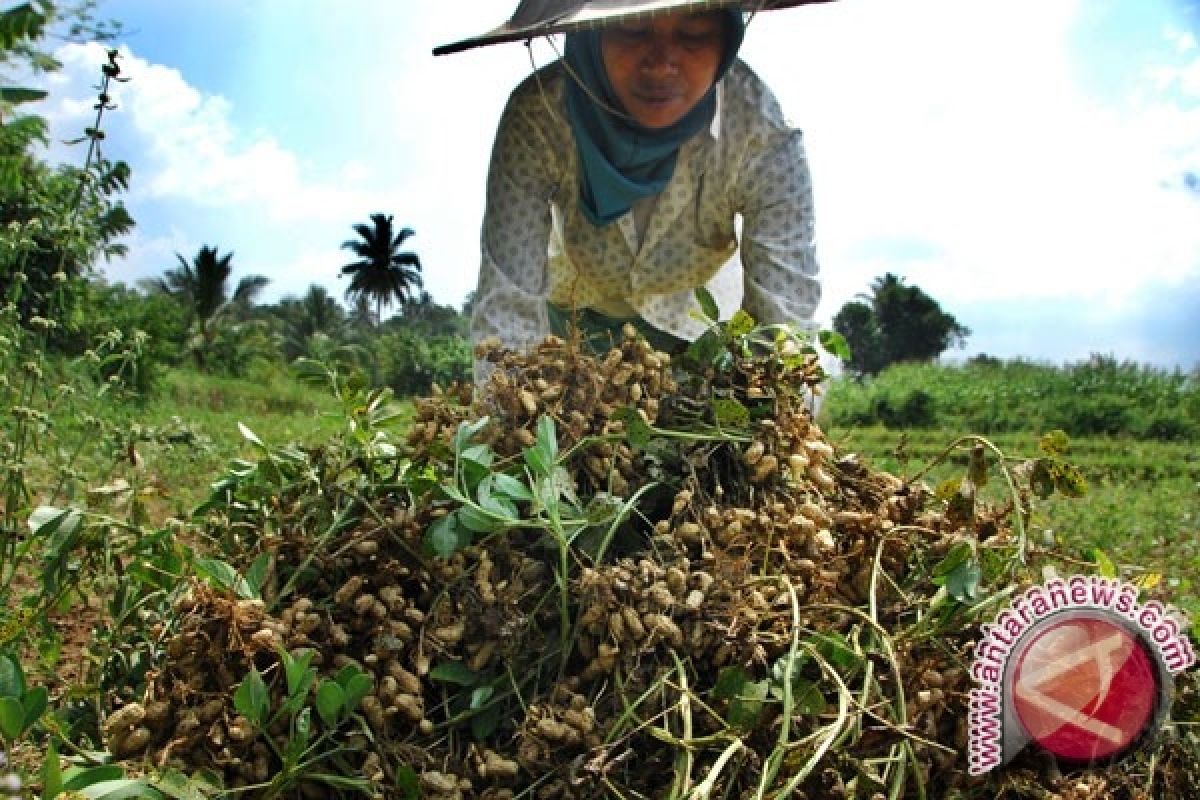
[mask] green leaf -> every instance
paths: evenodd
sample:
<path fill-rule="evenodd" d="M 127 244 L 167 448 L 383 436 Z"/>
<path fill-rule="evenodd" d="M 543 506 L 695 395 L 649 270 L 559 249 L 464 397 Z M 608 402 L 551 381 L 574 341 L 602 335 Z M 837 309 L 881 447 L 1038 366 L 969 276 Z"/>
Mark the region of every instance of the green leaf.
<path fill-rule="evenodd" d="M 755 726 L 760 716 L 769 691 L 769 682 L 764 680 L 755 682 L 749 681 L 743 683 L 738 692 L 731 702 L 726 716 L 726 720 L 730 726 L 744 730 L 750 730 Z"/>
<path fill-rule="evenodd" d="M 1039 438 L 1039 447 L 1042 452 L 1049 456 L 1056 457 L 1066 455 L 1069 450 L 1069 437 L 1064 431 L 1056 429 L 1046 433 Z"/>
<path fill-rule="evenodd" d="M 700 307 L 701 311 L 709 322 L 714 323 L 719 322 L 720 316 L 719 308 L 711 292 L 706 287 L 697 287 L 694 292 L 695 297 Z"/>
<path fill-rule="evenodd" d="M 1054 488 L 1066 497 L 1077 498 L 1085 496 L 1088 489 L 1087 480 L 1079 469 L 1072 465 L 1059 462 L 1051 464 L 1050 471 Z"/>
<path fill-rule="evenodd" d="M 354 677 L 360 675 L 364 674 L 360 668 L 353 664 L 346 664 L 334 675 L 334 679 L 343 689 L 347 688 Z"/>
<path fill-rule="evenodd" d="M 234 592 L 243 599 L 253 599 L 258 595 L 246 580 L 232 566 L 225 562 L 215 558 L 204 556 L 198 556 L 192 561 L 197 576 L 223 589 Z"/>
<path fill-rule="evenodd" d="M 531 501 L 533 497 L 532 493 L 524 483 L 514 477 L 501 473 L 493 475 L 493 489 L 515 501 Z"/>
<path fill-rule="evenodd" d="M 41 800 L 51 800 L 59 795 L 63 790 L 63 779 L 60 761 L 55 740 L 51 739 L 39 772 L 42 788 Z"/>
<path fill-rule="evenodd" d="M 121 779 L 117 780 L 104 781 L 90 785 L 79 790 L 83 795 L 91 800 L 160 800 L 164 795 L 143 780 L 137 779 Z"/>
<path fill-rule="evenodd" d="M 847 669 L 855 667 L 861 663 L 861 659 L 847 643 L 844 637 L 831 632 L 814 634 L 809 641 L 826 660 L 836 667 Z"/>
<path fill-rule="evenodd" d="M 967 604 L 977 599 L 982 572 L 978 563 L 973 558 L 958 566 L 946 576 L 945 587 L 949 595 L 962 604 Z"/>
<path fill-rule="evenodd" d="M 12 697 L 18 699 L 23 696 L 27 689 L 24 675 L 20 663 L 9 654 L 0 654 L 0 697 Z"/>
<path fill-rule="evenodd" d="M 37 686 L 27 691 L 22 699 L 22 705 L 24 709 L 23 729 L 28 730 L 41 718 L 48 705 L 48 689 L 44 686 Z"/>
<path fill-rule="evenodd" d="M 310 689 L 315 678 L 316 672 L 315 668 L 310 668 L 311 661 L 316 651 L 309 648 L 302 648 L 293 653 L 286 651 L 281 651 L 281 660 L 284 665 L 286 682 L 289 697 L 306 694 Z"/>
<path fill-rule="evenodd" d="M 479 680 L 479 675 L 460 662 L 452 661 L 443 661 L 429 671 L 429 677 L 433 680 L 463 686 L 475 686 Z"/>
<path fill-rule="evenodd" d="M 724 667 L 718 674 L 717 680 L 712 691 L 713 698 L 719 700 L 730 700 L 739 694 L 743 685 L 750 681 L 750 676 L 745 669 L 739 666 Z"/>
<path fill-rule="evenodd" d="M 219 795 L 220 791 L 216 778 L 209 772 L 203 770 L 190 775 L 186 775 L 178 769 L 168 768 L 158 775 L 152 782 L 152 786 L 173 800 L 208 800 Z"/>
<path fill-rule="evenodd" d="M 67 791 L 78 791 L 92 785 L 118 780 L 124 778 L 124 769 L 118 765 L 111 764 L 91 767 L 69 767 L 63 775 L 63 788 Z"/>
<path fill-rule="evenodd" d="M 552 477 L 543 477 L 536 482 L 535 487 L 538 500 L 548 515 L 558 516 L 560 512 L 561 485 Z"/>
<path fill-rule="evenodd" d="M 723 343 L 719 334 L 715 329 L 711 329 L 703 334 L 690 345 L 685 352 L 685 358 L 703 367 L 708 367 L 713 365 L 717 358 L 723 351 Z"/>
<path fill-rule="evenodd" d="M 269 572 L 272 557 L 269 552 L 264 551 L 258 555 L 245 572 L 245 580 L 255 599 L 261 599 L 261 590 Z"/>
<path fill-rule="evenodd" d="M 847 341 L 842 334 L 835 331 L 825 330 L 821 330 L 818 334 L 818 341 L 823 349 L 843 361 L 849 362 L 852 357 L 852 353 Z"/>
<path fill-rule="evenodd" d="M 34 40 L 40 37 L 48 19 L 47 15 L 35 9 L 32 3 L 26 2 L 7 9 L 0 14 L 0 51 L 6 51 L 11 49 L 19 42 L 24 39 Z"/>
<path fill-rule="evenodd" d="M 502 495 L 489 495 L 481 498 L 480 503 L 484 510 L 490 514 L 501 518 L 508 521 L 516 521 L 520 518 L 518 510 L 512 501 Z"/>
<path fill-rule="evenodd" d="M 408 470 L 405 474 L 402 482 L 416 497 L 420 497 L 439 485 L 436 469 L 432 466 L 426 465 L 420 468 Z"/>
<path fill-rule="evenodd" d="M 340 718 L 346 703 L 346 694 L 342 687 L 335 680 L 324 680 L 319 685 L 316 694 L 316 705 L 319 716 L 328 728 L 334 727 Z"/>
<path fill-rule="evenodd" d="M 258 448 L 265 451 L 267 448 L 263 441 L 251 430 L 239 420 L 237 423 L 238 430 L 245 439 Z"/>
<path fill-rule="evenodd" d="M 712 405 L 715 421 L 718 427 L 741 427 L 750 424 L 750 412 L 741 402 L 733 398 L 717 398 L 712 401 Z"/>
<path fill-rule="evenodd" d="M 419 778 L 416 772 L 411 766 L 405 765 L 401 765 L 395 769 L 395 781 L 396 787 L 399 792 L 401 800 L 419 800 L 420 796 L 420 787 Z"/>
<path fill-rule="evenodd" d="M 494 687 L 490 686 L 478 686 L 471 692 L 469 709 L 476 710 L 482 707 L 494 694 Z"/>
<path fill-rule="evenodd" d="M 62 509 L 50 506 L 41 506 L 33 511 L 29 517 L 28 524 L 34 536 L 50 536 L 59 531 L 64 537 L 75 532 L 82 521 L 82 513 L 75 509 Z"/>
<path fill-rule="evenodd" d="M 234 694 L 234 705 L 236 710 L 256 727 L 261 727 L 267 716 L 269 709 L 269 698 L 266 685 L 256 667 L 252 665 L 251 671 L 243 680 Z"/>
<path fill-rule="evenodd" d="M 933 583 L 940 586 L 945 584 L 946 577 L 972 559 L 974 551 L 970 543 L 966 541 L 961 541 L 950 549 L 940 562 L 934 566 L 932 573 L 933 577 Z"/>
<path fill-rule="evenodd" d="M 491 466 L 494 461 L 495 455 L 489 446 L 485 444 L 478 444 L 466 448 L 460 455 L 461 460 L 472 462 L 486 469 Z"/>
<path fill-rule="evenodd" d="M 17 697 L 5 696 L 0 698 L 0 734 L 10 744 L 16 741 L 24 729 L 23 725 L 25 714 L 21 701 Z"/>
<path fill-rule="evenodd" d="M 503 719 L 503 711 L 499 705 L 485 707 L 472 717 L 470 723 L 470 728 L 473 736 L 479 741 L 485 740 L 495 732 Z"/>
<path fill-rule="evenodd" d="M 429 527 L 425 537 L 425 544 L 429 551 L 442 558 L 448 558 L 460 549 L 468 545 L 473 539 L 471 530 L 460 523 L 458 512 L 453 512 L 437 520 Z"/>
<path fill-rule="evenodd" d="M 538 477 L 544 477 L 548 475 L 553 468 L 553 462 L 547 461 L 544 453 L 535 445 L 523 450 L 524 461 L 534 475 Z"/>
<path fill-rule="evenodd" d="M 747 312 L 743 309 L 738 309 L 727 324 L 727 331 L 732 336 L 739 337 L 748 335 L 753 332 L 757 324 L 756 320 Z"/>
<path fill-rule="evenodd" d="M 453 446 L 455 454 L 462 454 L 471 440 L 488 424 L 489 417 L 485 416 L 475 421 L 463 421 L 458 427 L 453 438 Z"/>
<path fill-rule="evenodd" d="M 465 506 L 456 511 L 460 524 L 470 531 L 483 534 L 491 533 L 499 527 L 499 522 L 487 514 L 471 506 Z"/>
<path fill-rule="evenodd" d="M 823 694 L 815 683 L 804 678 L 798 678 L 793 681 L 792 698 L 794 713 L 807 714 L 823 714 L 828 704 Z"/>
<path fill-rule="evenodd" d="M 653 430 L 646 422 L 633 406 L 625 406 L 615 410 L 611 418 L 623 423 L 626 440 L 634 450 L 644 450 L 653 436 Z"/>
<path fill-rule="evenodd" d="M 558 458 L 558 447 L 555 422 L 550 415 L 542 415 L 538 420 L 536 428 L 536 446 L 546 457 L 546 463 L 553 464 Z"/>
<path fill-rule="evenodd" d="M 1106 578 L 1114 578 L 1118 577 L 1118 568 L 1105 551 L 1099 548 L 1094 548 L 1090 551 L 1090 555 L 1100 575 Z"/>
<path fill-rule="evenodd" d="M 368 675 L 359 673 L 342 684 L 345 694 L 345 706 L 347 713 L 355 710 L 364 697 L 369 694 L 373 686 L 373 679 Z"/>
<path fill-rule="evenodd" d="M 295 718 L 292 737 L 288 740 L 285 750 L 285 759 L 293 759 L 298 760 L 308 746 L 311 736 L 311 708 L 306 706 L 299 713 Z"/>

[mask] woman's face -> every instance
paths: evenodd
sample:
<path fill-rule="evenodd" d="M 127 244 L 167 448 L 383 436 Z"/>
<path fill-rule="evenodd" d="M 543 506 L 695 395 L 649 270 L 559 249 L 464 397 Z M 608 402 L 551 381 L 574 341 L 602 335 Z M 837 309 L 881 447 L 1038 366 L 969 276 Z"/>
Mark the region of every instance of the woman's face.
<path fill-rule="evenodd" d="M 633 21 L 604 30 L 600 36 L 602 56 L 609 80 L 625 111 L 646 128 L 662 128 L 674 124 L 692 110 L 712 86 L 722 57 L 725 39 L 722 14 L 718 12 L 692 13 L 678 12 L 645 20 Z"/>

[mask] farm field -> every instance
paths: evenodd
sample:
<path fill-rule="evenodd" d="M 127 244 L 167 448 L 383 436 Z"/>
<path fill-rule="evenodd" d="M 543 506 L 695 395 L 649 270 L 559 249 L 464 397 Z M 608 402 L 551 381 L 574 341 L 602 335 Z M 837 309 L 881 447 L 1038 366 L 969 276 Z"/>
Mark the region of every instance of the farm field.
<path fill-rule="evenodd" d="M 1196 373 L 1160 370 L 1102 355 L 1061 367 L 1028 362 L 979 359 L 954 368 L 921 363 L 895 365 L 869 381 L 838 380 L 830 387 L 824 419 L 828 435 L 847 449 L 865 454 L 879 467 L 902 476 L 915 474 L 936 458 L 959 436 L 981 434 L 1009 457 L 1018 460 L 1037 455 L 1040 435 L 1062 429 L 1070 436 L 1066 460 L 1080 468 L 1089 486 L 1082 498 L 1055 496 L 1034 504 L 1033 529 L 1071 550 L 1082 561 L 1092 561 L 1091 550 L 1099 548 L 1131 577 L 1146 573 L 1162 577 L 1181 605 L 1196 612 L 1200 574 L 1200 420 L 1200 387 Z M 962 473 L 966 456 L 963 450 L 929 472 L 930 484 Z"/>
<path fill-rule="evenodd" d="M 1195 616 L 1200 610 L 1200 458 L 1193 443 L 1136 440 L 1126 437 L 1085 437 L 1072 439 L 1067 460 L 1079 467 L 1088 481 L 1087 494 L 1080 498 L 1054 497 L 1035 501 L 1030 531 L 1045 540 L 1048 535 L 1082 561 L 1094 561 L 1091 551 L 1097 547 L 1122 568 L 1122 577 L 1132 580 L 1149 573 L 1162 576 L 1177 603 Z M 928 429 L 904 432 L 880 427 L 854 428 L 831 426 L 826 433 L 847 451 L 860 453 L 881 469 L 903 477 L 921 471 L 964 431 Z M 1038 454 L 1038 435 L 1009 433 L 987 437 L 1003 452 L 1016 460 Z M 961 475 L 966 465 L 965 450 L 932 469 L 926 479 L 932 486 L 941 480 Z"/>

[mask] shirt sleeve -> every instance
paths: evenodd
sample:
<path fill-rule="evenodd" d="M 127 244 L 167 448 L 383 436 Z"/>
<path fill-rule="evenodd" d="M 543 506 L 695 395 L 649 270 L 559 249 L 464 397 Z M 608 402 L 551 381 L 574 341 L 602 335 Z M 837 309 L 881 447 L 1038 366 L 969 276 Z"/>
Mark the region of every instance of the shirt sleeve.
<path fill-rule="evenodd" d="M 743 308 L 761 324 L 791 323 L 810 331 L 815 327 L 813 319 L 821 294 L 815 248 L 813 189 L 800 130 L 788 129 L 771 136 L 762 149 L 751 156 L 743 171 L 742 187 L 743 237 L 741 251 L 744 273 Z"/>
<path fill-rule="evenodd" d="M 551 204 L 556 184 L 554 177 L 554 149 L 529 104 L 518 101 L 519 88 L 510 100 L 500 120 L 489 167 L 485 211 L 481 235 L 481 262 L 471 329 L 473 342 L 496 336 L 506 346 L 523 350 L 541 341 L 550 332 L 546 308 L 548 244 L 551 226 Z M 481 381 L 487 372 L 486 364 L 475 363 L 476 381 Z"/>

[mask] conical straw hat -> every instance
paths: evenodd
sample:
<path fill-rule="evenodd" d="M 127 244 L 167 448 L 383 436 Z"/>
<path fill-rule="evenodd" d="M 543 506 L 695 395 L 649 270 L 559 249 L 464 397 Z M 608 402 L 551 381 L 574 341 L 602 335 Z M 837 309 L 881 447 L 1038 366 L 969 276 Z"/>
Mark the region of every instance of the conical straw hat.
<path fill-rule="evenodd" d="M 450 54 L 477 47 L 505 42 L 528 40 L 538 37 L 598 27 L 626 20 L 680 11 L 693 12 L 721 9 L 740 8 L 749 12 L 784 8 L 832 0 L 520 0 L 516 10 L 508 22 L 484 34 L 434 48 L 434 55 Z"/>

